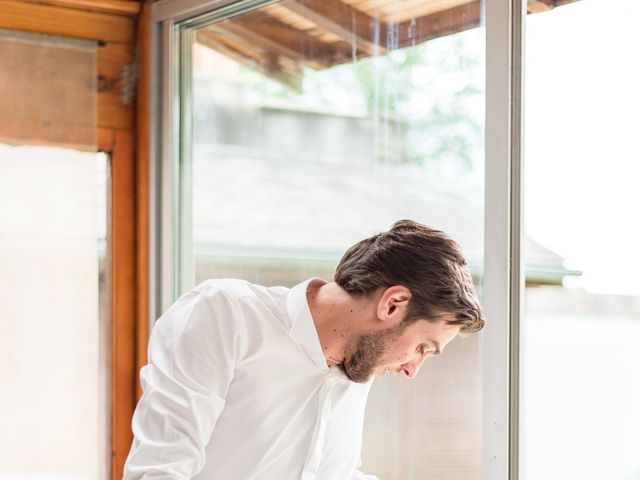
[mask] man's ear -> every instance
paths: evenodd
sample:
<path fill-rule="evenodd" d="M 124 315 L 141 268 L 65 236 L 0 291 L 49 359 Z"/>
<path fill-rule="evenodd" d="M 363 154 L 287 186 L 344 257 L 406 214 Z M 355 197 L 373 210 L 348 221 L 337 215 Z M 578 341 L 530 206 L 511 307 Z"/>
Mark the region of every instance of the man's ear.
<path fill-rule="evenodd" d="M 400 285 L 395 285 L 384 290 L 378 302 L 377 309 L 377 315 L 379 320 L 385 322 L 388 328 L 397 324 L 405 318 L 406 312 L 411 295 L 409 289 Z"/>

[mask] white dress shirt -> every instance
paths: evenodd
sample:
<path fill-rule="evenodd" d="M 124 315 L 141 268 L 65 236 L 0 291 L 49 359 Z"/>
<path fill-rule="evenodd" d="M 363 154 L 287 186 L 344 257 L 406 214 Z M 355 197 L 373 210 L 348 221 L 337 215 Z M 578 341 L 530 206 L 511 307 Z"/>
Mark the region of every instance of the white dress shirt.
<path fill-rule="evenodd" d="M 277 480 L 324 480 L 377 479 L 358 472 L 365 404 L 372 382 L 361 384 L 350 381 L 340 367 L 328 367 L 306 299 L 310 279 L 292 288 L 259 286 L 240 280 L 209 280 L 184 294 L 155 324 L 150 339 L 147 365 L 141 369 L 142 396 L 136 408 L 132 423 L 134 439 L 124 470 L 124 480 L 149 479 L 245 480 L 254 479 Z"/>

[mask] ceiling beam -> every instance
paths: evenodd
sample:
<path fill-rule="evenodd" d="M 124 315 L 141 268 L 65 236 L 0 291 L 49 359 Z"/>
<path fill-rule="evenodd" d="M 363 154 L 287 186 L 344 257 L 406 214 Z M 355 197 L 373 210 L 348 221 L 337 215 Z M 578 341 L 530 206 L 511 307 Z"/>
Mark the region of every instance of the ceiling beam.
<path fill-rule="evenodd" d="M 240 18 L 234 21 L 228 21 L 213 25 L 212 27 L 237 39 L 243 39 L 249 48 L 263 50 L 263 56 L 270 54 L 282 55 L 296 61 L 304 63 L 316 69 L 326 68 L 328 65 L 315 58 L 310 58 L 299 48 L 295 45 L 279 41 L 265 34 L 267 32 L 258 32 L 244 24 Z"/>
<path fill-rule="evenodd" d="M 461 32 L 479 26 L 481 22 L 481 1 L 475 0 L 466 4 L 421 17 L 396 23 L 383 22 L 338 0 L 285 0 L 280 5 L 314 22 L 321 28 L 337 35 L 351 46 L 354 41 L 360 53 L 358 57 L 385 53 L 389 50 L 406 47 L 439 37 Z M 342 62 L 338 60 L 334 64 Z"/>
<path fill-rule="evenodd" d="M 481 19 L 482 9 L 480 0 L 475 0 L 473 2 L 435 13 L 414 19 L 401 22 L 397 24 L 390 24 L 388 28 L 394 28 L 393 36 L 396 40 L 394 42 L 394 48 L 401 48 L 421 43 L 432 39 L 457 33 L 477 27 L 481 24 Z"/>
<path fill-rule="evenodd" d="M 210 28 L 206 29 L 199 29 L 196 34 L 198 43 L 218 52 L 241 64 L 245 64 L 266 76 L 296 91 L 301 91 L 303 71 L 300 64 L 268 50 L 261 50 L 253 45 L 249 39 L 229 34 L 229 30 L 224 30 L 220 28 Z"/>
<path fill-rule="evenodd" d="M 319 30 L 327 31 L 339 37 L 340 41 L 326 42 L 306 31 L 298 29 L 262 11 L 253 11 L 217 24 L 217 28 L 226 28 L 228 35 L 244 39 L 244 46 L 256 52 L 261 51 L 263 58 L 277 57 L 300 63 L 315 69 L 321 69 L 353 60 L 354 54 L 359 58 L 384 53 L 390 50 L 416 45 L 432 39 L 457 33 L 480 26 L 482 21 L 482 0 L 474 0 L 469 3 L 420 17 L 395 23 L 383 22 L 338 0 L 285 0 L 278 5 L 317 24 Z M 530 9 L 542 9 L 570 3 L 576 0 L 528 0 Z M 357 52 L 352 51 L 355 42 Z"/>
<path fill-rule="evenodd" d="M 127 16 L 85 11 L 24 1 L 10 0 L 0 0 L 0 28 L 4 28 L 56 35 L 110 42 L 133 44 L 135 40 L 135 24 L 134 19 Z"/>
<path fill-rule="evenodd" d="M 298 59 L 313 68 L 324 68 L 336 63 L 341 63 L 351 58 L 352 53 L 349 45 L 342 42 L 326 43 L 271 16 L 261 11 L 255 11 L 227 20 L 236 28 L 242 28 L 246 35 L 252 37 L 256 41 L 265 40 L 267 45 L 290 58 Z"/>
<path fill-rule="evenodd" d="M 124 0 L 25 0 L 33 3 L 51 5 L 86 11 L 105 13 L 129 16 L 134 16 L 140 13 L 142 8 L 142 1 Z"/>
<path fill-rule="evenodd" d="M 357 50 L 368 55 L 374 55 L 386 52 L 387 36 L 387 26 L 385 22 L 381 22 L 377 19 L 349 5 L 338 0 L 285 0 L 279 5 L 311 21 L 327 32 L 331 32 L 350 45 L 355 43 Z"/>

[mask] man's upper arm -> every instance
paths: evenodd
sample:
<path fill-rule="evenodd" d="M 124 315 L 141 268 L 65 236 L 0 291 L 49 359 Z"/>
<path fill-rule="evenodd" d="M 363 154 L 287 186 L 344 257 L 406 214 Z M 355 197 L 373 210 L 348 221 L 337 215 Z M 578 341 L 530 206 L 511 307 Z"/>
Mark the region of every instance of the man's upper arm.
<path fill-rule="evenodd" d="M 142 396 L 135 410 L 132 423 L 134 439 L 124 470 L 124 480 L 147 479 L 190 479 L 203 469 L 205 462 L 205 447 L 211 436 L 216 422 L 224 407 L 226 395 L 241 350 L 241 338 L 238 333 L 240 322 L 231 301 L 222 292 L 206 285 L 202 290 L 187 292 L 155 323 L 149 343 L 149 363 L 141 369 Z"/>

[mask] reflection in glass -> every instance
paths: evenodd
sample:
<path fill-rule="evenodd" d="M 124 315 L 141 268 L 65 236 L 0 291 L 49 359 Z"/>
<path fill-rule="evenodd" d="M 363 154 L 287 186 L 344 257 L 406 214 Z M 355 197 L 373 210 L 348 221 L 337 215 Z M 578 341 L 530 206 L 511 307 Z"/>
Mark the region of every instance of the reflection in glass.
<path fill-rule="evenodd" d="M 436 32 L 427 2 L 415 2 L 415 9 L 348 9 L 346 33 L 329 25 L 321 1 L 277 3 L 196 29 L 191 61 L 191 85 L 182 93 L 190 112 L 189 148 L 182 160 L 183 174 L 190 179 L 181 201 L 191 207 L 190 246 L 193 256 L 182 259 L 184 271 L 192 271 L 191 285 L 213 277 L 237 277 L 261 284 L 290 286 L 313 275 L 331 279 L 339 258 L 351 244 L 386 228 L 398 219 L 409 218 L 446 230 L 462 244 L 477 282 L 481 282 L 483 242 L 484 37 L 479 25 L 480 7 L 476 2 L 446 12 Z M 371 392 L 364 435 L 363 470 L 386 479 L 431 478 L 480 479 L 481 443 L 481 373 L 478 338 L 470 337 L 452 342 L 443 358 L 431 360 L 414 382 L 397 378 L 379 379 Z"/>

